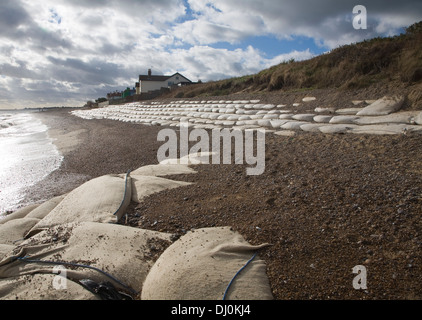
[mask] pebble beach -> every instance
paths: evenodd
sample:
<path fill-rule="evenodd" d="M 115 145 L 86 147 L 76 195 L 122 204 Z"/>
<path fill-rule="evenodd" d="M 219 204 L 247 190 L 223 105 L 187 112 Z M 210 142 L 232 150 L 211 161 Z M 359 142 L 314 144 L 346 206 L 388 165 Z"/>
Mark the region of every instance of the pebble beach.
<path fill-rule="evenodd" d="M 335 134 L 298 130 L 291 135 L 275 135 L 273 130 L 265 135 L 265 171 L 262 175 L 250 176 L 246 174 L 246 165 L 227 164 L 194 166 L 197 175 L 177 175 L 177 181 L 193 182 L 191 185 L 165 191 L 149 196 L 141 204 L 131 203 L 121 224 L 146 229 L 183 235 L 189 230 L 217 226 L 229 226 L 241 233 L 250 244 L 271 243 L 259 254 L 265 260 L 273 297 L 277 300 L 304 299 L 422 299 L 421 223 L 422 203 L 422 152 L 419 132 L 408 132 L 401 134 Z M 162 142 L 157 142 L 157 134 L 163 127 L 105 119 L 83 119 L 74 115 L 69 109 L 57 109 L 37 114 L 49 128 L 49 134 L 64 157 L 61 167 L 29 190 L 22 205 L 43 201 L 68 192 L 86 181 L 105 174 L 126 172 L 131 169 L 157 163 L 157 152 Z M 365 266 L 367 271 L 367 289 L 353 288 L 353 268 L 358 265 Z M 343 102 L 343 108 L 350 106 Z"/>

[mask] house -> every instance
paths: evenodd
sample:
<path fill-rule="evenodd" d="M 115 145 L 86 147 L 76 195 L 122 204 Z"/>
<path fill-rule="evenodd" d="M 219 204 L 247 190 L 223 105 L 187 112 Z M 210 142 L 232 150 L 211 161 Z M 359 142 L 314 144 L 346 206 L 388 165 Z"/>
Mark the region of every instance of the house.
<path fill-rule="evenodd" d="M 122 97 L 122 92 L 116 91 L 115 92 L 111 92 L 107 94 L 107 98 L 109 101 L 121 99 Z"/>
<path fill-rule="evenodd" d="M 139 94 L 159 90 L 162 88 L 171 88 L 172 86 L 179 85 L 179 86 L 183 85 L 187 85 L 192 83 L 191 81 L 179 73 L 178 72 L 170 76 L 162 75 L 152 75 L 151 69 L 148 70 L 148 75 L 139 75 L 139 82 L 137 82 L 135 86 L 136 88 L 136 94 Z"/>

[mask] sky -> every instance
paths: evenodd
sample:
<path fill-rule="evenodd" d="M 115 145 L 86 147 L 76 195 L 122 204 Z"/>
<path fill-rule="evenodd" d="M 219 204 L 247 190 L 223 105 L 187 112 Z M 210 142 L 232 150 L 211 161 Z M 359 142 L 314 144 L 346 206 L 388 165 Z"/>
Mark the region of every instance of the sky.
<path fill-rule="evenodd" d="M 312 1 L 296 0 L 107 0 L 0 0 L 0 109 L 51 106 L 82 106 L 86 101 L 104 97 L 109 92 L 134 87 L 139 75 L 151 68 L 153 74 L 171 75 L 178 72 L 192 81 L 209 81 L 253 74 L 289 59 L 305 60 L 329 51 L 339 46 L 381 36 L 392 36 L 404 32 L 404 28 L 422 19 L 422 0 L 389 1 L 385 0 L 316 0 Z M 354 29 L 353 22 L 363 11 L 352 13 L 355 5 L 363 5 L 366 10 L 366 29 Z"/>

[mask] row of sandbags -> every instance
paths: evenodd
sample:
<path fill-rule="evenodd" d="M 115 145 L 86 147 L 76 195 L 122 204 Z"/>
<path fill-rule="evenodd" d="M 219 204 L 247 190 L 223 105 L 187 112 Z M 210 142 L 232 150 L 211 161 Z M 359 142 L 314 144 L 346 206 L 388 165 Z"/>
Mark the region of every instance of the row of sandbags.
<path fill-rule="evenodd" d="M 196 173 L 186 164 L 159 164 L 142 167 L 130 173 L 117 175 L 107 175 L 90 180 L 67 194 L 50 200 L 40 205 L 35 205 L 19 210 L 0 221 L 0 299 L 145 299 L 162 299 L 166 300 L 183 299 L 271 299 L 272 295 L 265 271 L 265 262 L 253 254 L 266 245 L 252 246 L 229 227 L 209 228 L 193 230 L 173 242 L 172 234 L 115 224 L 125 213 L 127 207 L 131 201 L 141 202 L 148 195 L 167 189 L 189 185 L 190 183 L 163 178 L 167 175 Z M 232 281 L 238 271 L 247 261 L 249 265 Z"/>

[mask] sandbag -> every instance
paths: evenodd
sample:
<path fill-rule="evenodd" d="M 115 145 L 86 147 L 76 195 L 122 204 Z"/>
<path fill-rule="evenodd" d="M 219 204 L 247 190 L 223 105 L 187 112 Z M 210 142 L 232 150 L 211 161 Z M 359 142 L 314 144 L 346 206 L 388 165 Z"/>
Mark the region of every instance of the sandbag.
<path fill-rule="evenodd" d="M 32 204 L 17 210 L 14 212 L 1 219 L 0 220 L 0 225 L 12 220 L 17 219 L 23 218 L 27 216 L 28 214 L 39 206 L 39 204 Z"/>
<path fill-rule="evenodd" d="M 1 225 L 0 226 L 0 244 L 6 244 L 13 245 L 20 240 L 24 238 L 28 231 L 32 229 L 40 220 L 35 218 L 21 218 L 17 219 L 11 220 Z"/>
<path fill-rule="evenodd" d="M 349 124 L 329 124 L 331 125 L 321 126 L 319 129 L 320 132 L 327 134 L 331 134 L 338 133 L 342 134 L 348 132 L 354 128 L 358 126 L 357 125 Z"/>
<path fill-rule="evenodd" d="M 355 114 L 358 116 L 372 116 L 387 115 L 394 112 L 399 111 L 402 106 L 404 102 L 404 97 L 398 96 L 391 97 L 385 96 L 383 98 L 379 99 L 372 103 L 368 106 L 364 108 L 360 111 Z"/>
<path fill-rule="evenodd" d="M 32 276 L 36 274 L 52 274 L 56 267 L 62 265 L 66 270 L 66 278 L 70 281 L 78 282 L 87 279 L 98 283 L 111 282 L 115 288 L 130 295 L 134 296 L 142 290 L 142 285 L 150 268 L 159 254 L 170 245 L 170 234 L 136 228 L 115 224 L 91 222 L 81 222 L 56 226 L 35 235 L 18 246 L 6 257 L 0 263 L 0 279 L 7 279 L 11 281 L 18 281 L 17 277 L 26 276 Z M 50 290 L 46 290 L 45 295 L 46 299 L 52 298 Z M 4 291 L 0 299 L 13 293 Z M 97 268 L 105 272 L 105 274 L 91 268 Z M 56 265 L 47 262 L 55 261 Z"/>
<path fill-rule="evenodd" d="M 152 176 L 132 175 L 132 201 L 139 203 L 143 201 L 144 198 L 155 193 L 163 191 L 169 189 L 177 188 L 178 187 L 191 185 L 192 183 L 188 182 L 178 181 Z"/>
<path fill-rule="evenodd" d="M 0 279 L 0 298 L 3 300 L 98 300 L 99 297 L 87 290 L 79 284 L 72 281 L 66 281 L 66 288 L 56 289 L 59 288 L 59 284 L 55 288 L 53 284 L 59 275 L 49 274 L 36 274 L 31 276 L 27 275 L 11 279 Z"/>
<path fill-rule="evenodd" d="M 0 261 L 10 253 L 15 247 L 15 245 L 1 244 L 0 242 Z"/>
<path fill-rule="evenodd" d="M 422 131 L 422 127 L 415 125 L 411 125 L 391 123 L 385 124 L 363 125 L 354 128 L 351 132 L 358 134 L 374 134 L 383 135 L 404 134 L 407 132 L 418 131 Z"/>
<path fill-rule="evenodd" d="M 33 218 L 42 219 L 48 214 L 64 199 L 66 195 L 62 195 L 53 198 L 47 201 L 46 201 L 34 209 L 25 216 L 28 218 Z"/>
<path fill-rule="evenodd" d="M 361 125 L 380 124 L 397 123 L 408 124 L 412 124 L 416 115 L 416 112 L 411 111 L 409 112 L 400 112 L 382 116 L 360 117 L 354 121 L 356 122 L 354 123 Z"/>
<path fill-rule="evenodd" d="M 141 167 L 131 172 L 131 176 L 141 175 L 146 176 L 164 176 L 168 175 L 189 174 L 196 173 L 196 171 L 186 165 L 180 164 L 160 164 L 156 165 L 149 165 Z"/>
<path fill-rule="evenodd" d="M 415 116 L 414 120 L 416 124 L 421 125 L 422 125 L 422 112 L 419 112 L 418 115 Z"/>
<path fill-rule="evenodd" d="M 130 175 L 128 174 L 124 176 L 114 175 L 106 175 L 91 180 L 78 187 L 65 196 L 63 200 L 32 229 L 28 236 L 29 236 L 43 229 L 62 224 L 74 222 L 80 222 L 84 221 L 109 223 L 118 221 L 124 213 L 131 200 L 132 186 Z"/>
<path fill-rule="evenodd" d="M 266 267 L 264 261 L 257 256 L 243 269 L 233 281 L 227 293 L 227 287 L 236 274 L 253 256 L 257 251 L 268 244 L 254 246 L 247 243 L 239 233 L 234 232 L 228 227 L 218 227 L 199 229 L 189 232 L 167 248 L 154 265 L 147 276 L 142 291 L 141 299 L 148 300 L 219 300 L 223 298 L 226 292 L 226 299 L 242 299 L 246 300 L 273 299 L 266 273 Z"/>

